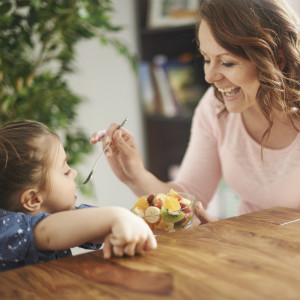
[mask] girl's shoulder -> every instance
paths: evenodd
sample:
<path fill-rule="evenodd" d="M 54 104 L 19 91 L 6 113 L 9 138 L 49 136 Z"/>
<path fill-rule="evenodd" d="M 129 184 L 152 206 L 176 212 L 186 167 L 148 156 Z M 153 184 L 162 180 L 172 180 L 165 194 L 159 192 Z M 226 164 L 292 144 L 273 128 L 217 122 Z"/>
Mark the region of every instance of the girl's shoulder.
<path fill-rule="evenodd" d="M 26 213 L 21 212 L 17 212 L 9 211 L 2 209 L 0 209 L 0 233 L 2 238 L 4 234 L 5 235 L 12 235 L 18 233 L 23 233 L 23 231 L 31 231 L 34 226 L 40 221 L 46 217 L 50 215 L 46 213 L 40 213 L 36 215 L 24 214 Z"/>
<path fill-rule="evenodd" d="M 56 251 L 39 251 L 36 247 L 34 239 L 34 232 L 33 230 L 36 224 L 50 215 L 46 213 L 40 213 L 36 215 L 32 215 L 19 212 L 14 212 L 0 209 L 0 271 L 9 270 L 14 268 L 58 258 L 71 255 L 70 250 Z"/>

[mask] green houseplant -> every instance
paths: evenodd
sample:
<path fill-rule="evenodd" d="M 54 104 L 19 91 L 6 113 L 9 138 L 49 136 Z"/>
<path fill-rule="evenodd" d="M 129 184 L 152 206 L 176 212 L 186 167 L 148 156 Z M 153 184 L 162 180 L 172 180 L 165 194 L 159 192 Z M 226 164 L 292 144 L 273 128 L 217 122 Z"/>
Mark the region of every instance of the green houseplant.
<path fill-rule="evenodd" d="M 130 54 L 126 46 L 117 39 L 113 37 L 113 33 L 120 31 L 121 27 L 113 25 L 111 19 L 113 8 L 111 0 L 4 0 L 0 2 L 0 120 L 1 124 L 11 120 L 28 118 L 40 121 L 62 134 L 70 165 L 81 162 L 84 155 L 92 151 L 86 135 L 80 128 L 76 127 L 76 109 L 83 99 L 72 91 L 64 78 L 66 74 L 74 71 L 72 65 L 75 55 L 75 46 L 78 41 L 98 37 L 101 43 L 105 45 L 109 44 L 127 58 L 134 68 L 136 68 L 136 61 L 134 56 Z"/>

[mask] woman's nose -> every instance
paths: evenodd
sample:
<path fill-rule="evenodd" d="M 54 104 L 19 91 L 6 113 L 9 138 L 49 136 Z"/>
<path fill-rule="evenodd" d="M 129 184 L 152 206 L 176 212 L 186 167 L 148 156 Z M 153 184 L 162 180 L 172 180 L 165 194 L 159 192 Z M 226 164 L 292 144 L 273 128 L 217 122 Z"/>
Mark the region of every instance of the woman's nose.
<path fill-rule="evenodd" d="M 208 64 L 210 65 L 206 65 L 204 69 L 205 76 L 205 80 L 209 83 L 212 84 L 217 81 L 221 80 L 223 77 L 222 73 L 219 72 L 217 68 L 217 67 L 212 64 Z"/>

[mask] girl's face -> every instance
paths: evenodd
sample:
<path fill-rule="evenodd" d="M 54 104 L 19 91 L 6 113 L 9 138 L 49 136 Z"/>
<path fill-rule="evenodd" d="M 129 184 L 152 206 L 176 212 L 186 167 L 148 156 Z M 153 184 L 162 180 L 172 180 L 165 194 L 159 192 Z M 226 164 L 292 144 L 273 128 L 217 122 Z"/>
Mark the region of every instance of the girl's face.
<path fill-rule="evenodd" d="M 204 58 L 204 68 L 205 78 L 207 82 L 214 85 L 222 94 L 225 105 L 229 112 L 240 113 L 251 107 L 257 106 L 256 101 L 256 97 L 259 86 L 256 69 L 255 65 L 250 61 L 234 55 L 223 48 L 216 42 L 206 22 L 202 21 L 199 28 L 198 36 L 200 43 L 200 51 Z"/>
<path fill-rule="evenodd" d="M 46 196 L 42 204 L 41 209 L 42 212 L 53 213 L 61 211 L 71 210 L 75 208 L 76 195 L 75 195 L 77 184 L 76 186 L 75 179 L 77 175 L 77 171 L 73 169 L 68 166 L 67 161 L 66 155 L 63 146 L 59 141 L 59 147 L 57 152 L 57 146 L 54 146 L 54 157 L 50 171 L 50 180 L 51 184 L 50 191 Z"/>

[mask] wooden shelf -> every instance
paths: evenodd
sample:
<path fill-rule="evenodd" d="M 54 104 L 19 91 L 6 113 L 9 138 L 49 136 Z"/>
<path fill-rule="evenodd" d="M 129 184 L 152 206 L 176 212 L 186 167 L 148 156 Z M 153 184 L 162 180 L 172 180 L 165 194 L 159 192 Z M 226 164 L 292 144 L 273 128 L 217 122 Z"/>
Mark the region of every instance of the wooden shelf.
<path fill-rule="evenodd" d="M 158 115 L 150 116 L 144 113 L 144 125 L 146 142 L 148 169 L 160 179 L 165 181 L 170 180 L 168 172 L 171 165 L 180 165 L 189 141 L 192 116 L 178 116 L 170 118 Z M 199 52 L 196 40 L 196 26 L 187 26 L 166 28 L 154 29 L 147 28 L 147 18 L 148 0 L 136 0 L 136 6 L 138 19 L 137 21 L 138 27 L 139 54 L 141 61 L 146 61 L 151 62 L 156 55 L 163 54 L 170 60 L 176 58 L 182 54 L 186 53 L 190 53 L 197 56 Z M 199 54 L 199 60 L 196 61 L 202 73 L 199 80 L 199 85 L 207 86 L 204 79 L 204 74 L 202 70 L 202 60 Z"/>
<path fill-rule="evenodd" d="M 158 116 L 145 116 L 146 126 L 146 132 L 147 142 L 146 144 L 148 160 L 148 169 L 155 175 L 162 180 L 166 181 L 169 180 L 169 167 L 173 165 L 179 165 L 181 162 L 183 157 L 189 140 L 191 124 L 191 117 L 177 117 L 169 118 Z"/>
<path fill-rule="evenodd" d="M 175 27 L 155 29 L 151 29 L 147 28 L 147 16 L 148 0 L 137 0 L 136 5 L 138 13 L 138 22 L 139 26 L 138 31 L 140 46 L 140 56 L 141 60 L 152 60 L 154 56 L 159 54 L 163 54 L 170 58 L 174 58 L 183 53 L 187 52 L 191 52 L 195 54 L 198 52 L 198 47 L 196 41 L 196 26 L 192 25 L 179 27 Z"/>

